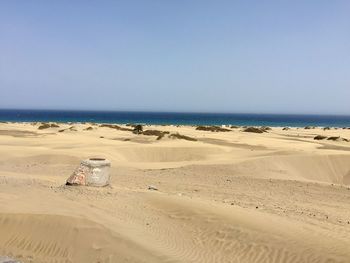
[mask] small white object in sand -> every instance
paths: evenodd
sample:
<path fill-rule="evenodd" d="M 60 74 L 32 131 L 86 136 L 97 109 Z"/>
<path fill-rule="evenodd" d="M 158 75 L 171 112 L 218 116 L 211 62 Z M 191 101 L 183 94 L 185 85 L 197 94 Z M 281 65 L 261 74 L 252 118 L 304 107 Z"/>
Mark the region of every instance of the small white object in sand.
<path fill-rule="evenodd" d="M 20 261 L 15 260 L 6 256 L 0 256 L 0 263 L 20 263 Z"/>

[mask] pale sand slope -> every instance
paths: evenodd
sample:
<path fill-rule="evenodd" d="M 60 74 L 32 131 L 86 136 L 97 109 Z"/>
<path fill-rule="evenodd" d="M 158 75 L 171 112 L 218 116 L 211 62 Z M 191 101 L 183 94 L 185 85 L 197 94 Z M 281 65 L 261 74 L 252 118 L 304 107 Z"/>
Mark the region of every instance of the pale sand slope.
<path fill-rule="evenodd" d="M 74 124 L 75 129 L 62 132 L 57 130 L 73 126 L 65 125 L 38 131 L 38 125 L 26 124 L 0 124 L 0 256 L 9 256 L 25 262 L 262 262 L 350 262 L 350 186 L 350 142 L 316 141 L 312 139 L 316 135 L 339 136 L 350 139 L 350 130 L 292 129 L 287 132 L 278 127 L 264 134 L 245 133 L 238 129 L 223 133 L 196 131 L 194 127 L 153 126 L 144 128 L 175 132 L 196 138 L 196 142 L 167 138 L 157 141 L 155 136 L 135 135 L 127 131 L 121 131 L 89 124 Z M 82 158 L 101 156 L 110 159 L 113 165 L 111 186 L 103 188 L 75 187 L 62 186 Z M 147 191 L 147 185 L 156 185 L 160 191 Z M 83 131 L 88 126 L 94 127 L 92 131 Z"/>

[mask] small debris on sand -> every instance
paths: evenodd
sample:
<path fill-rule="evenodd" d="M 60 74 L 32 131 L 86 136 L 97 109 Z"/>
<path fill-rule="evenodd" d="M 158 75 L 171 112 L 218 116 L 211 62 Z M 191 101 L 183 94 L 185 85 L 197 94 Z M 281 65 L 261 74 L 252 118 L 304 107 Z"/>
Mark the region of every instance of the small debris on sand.
<path fill-rule="evenodd" d="M 158 188 L 156 186 L 150 185 L 148 186 L 148 190 L 158 191 Z"/>

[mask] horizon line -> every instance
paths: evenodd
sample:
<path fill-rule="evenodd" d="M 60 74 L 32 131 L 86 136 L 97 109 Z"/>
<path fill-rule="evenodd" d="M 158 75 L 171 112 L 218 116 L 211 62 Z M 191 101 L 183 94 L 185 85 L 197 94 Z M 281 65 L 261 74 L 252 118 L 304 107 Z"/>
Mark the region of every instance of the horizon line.
<path fill-rule="evenodd" d="M 280 115 L 303 116 L 329 116 L 334 117 L 350 117 L 350 114 L 325 113 L 287 113 L 283 112 L 283 113 L 259 112 L 227 112 L 211 111 L 213 112 L 207 111 L 173 111 L 151 110 L 114 110 L 92 109 L 44 109 L 36 108 L 0 108 L 0 111 L 45 111 L 60 112 L 58 111 L 65 112 L 106 112 L 111 113 L 115 112 L 128 113 L 161 113 L 184 114 L 221 114 L 236 115 L 240 114 L 245 115 Z"/>

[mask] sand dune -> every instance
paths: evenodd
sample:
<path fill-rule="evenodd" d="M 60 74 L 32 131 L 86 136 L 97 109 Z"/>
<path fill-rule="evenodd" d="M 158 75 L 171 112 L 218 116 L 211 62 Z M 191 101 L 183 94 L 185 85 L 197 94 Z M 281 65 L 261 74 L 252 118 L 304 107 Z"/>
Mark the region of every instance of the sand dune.
<path fill-rule="evenodd" d="M 173 132 L 196 138 L 196 142 L 166 138 L 157 140 L 151 136 L 136 135 L 128 131 L 96 127 L 92 130 L 84 131 L 90 124 L 75 124 L 76 131 L 58 132 L 58 127 L 38 131 L 38 125 L 9 123 L 0 125 L 0 145 L 0 256 L 9 256 L 25 262 L 349 262 L 350 256 L 350 160 L 349 141 L 313 141 L 314 134 L 350 138 L 350 130 L 292 129 L 287 131 L 277 128 L 263 134 L 244 133 L 239 129 L 222 133 L 196 131 L 194 127 L 153 126 L 148 128 Z M 96 156 L 106 157 L 112 161 L 111 186 L 100 188 L 64 186 L 65 181 L 82 159 Z M 147 185 L 156 185 L 159 191 L 149 191 Z M 66 129 L 73 125 L 60 124 L 60 129 Z"/>
<path fill-rule="evenodd" d="M 222 149 L 215 147 L 199 147 L 193 146 L 191 147 L 127 147 L 118 149 L 118 153 L 128 162 L 156 162 L 160 163 L 165 162 L 183 162 L 200 161 L 209 159 L 211 155 L 222 153 L 223 151 Z"/>
<path fill-rule="evenodd" d="M 297 155 L 271 156 L 245 161 L 237 165 L 237 173 L 254 176 L 260 178 L 270 178 L 290 180 L 308 180 L 332 183 L 345 184 L 349 184 L 350 160 L 350 155 L 341 154 L 329 155 L 328 154 L 324 155 L 302 155 Z"/>

